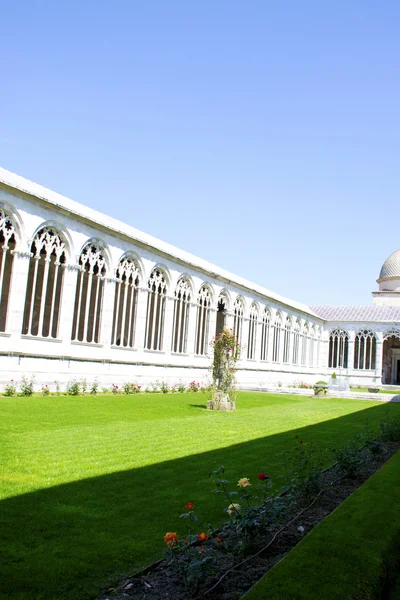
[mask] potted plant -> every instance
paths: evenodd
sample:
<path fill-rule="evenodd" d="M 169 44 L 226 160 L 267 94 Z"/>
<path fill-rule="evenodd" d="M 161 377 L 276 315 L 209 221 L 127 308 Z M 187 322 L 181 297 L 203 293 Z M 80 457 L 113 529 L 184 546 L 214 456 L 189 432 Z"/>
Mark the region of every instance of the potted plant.
<path fill-rule="evenodd" d="M 325 396 L 328 388 L 328 383 L 324 381 L 318 381 L 313 385 L 314 393 L 317 396 Z"/>

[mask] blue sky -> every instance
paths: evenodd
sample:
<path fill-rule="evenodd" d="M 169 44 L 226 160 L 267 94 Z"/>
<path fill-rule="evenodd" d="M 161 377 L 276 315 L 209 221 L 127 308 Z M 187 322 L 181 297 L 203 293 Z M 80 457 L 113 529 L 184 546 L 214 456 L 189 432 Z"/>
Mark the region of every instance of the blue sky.
<path fill-rule="evenodd" d="M 3 2 L 0 29 L 1 73 L 0 96 L 0 165 L 204 258 L 279 293 L 309 304 L 369 304 L 382 261 L 400 246 L 400 110 L 400 6 L 399 2 L 345 1 L 204 1 L 26 2 Z"/>

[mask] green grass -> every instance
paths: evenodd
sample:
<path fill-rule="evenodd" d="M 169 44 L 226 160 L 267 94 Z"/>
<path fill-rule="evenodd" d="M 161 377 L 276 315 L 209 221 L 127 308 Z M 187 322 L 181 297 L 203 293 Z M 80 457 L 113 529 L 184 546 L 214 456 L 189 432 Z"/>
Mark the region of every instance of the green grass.
<path fill-rule="evenodd" d="M 1 598 L 32 599 L 83 599 L 94 597 L 100 588 L 118 577 L 160 557 L 163 549 L 163 536 L 166 531 L 182 531 L 183 524 L 179 517 L 186 502 L 193 501 L 203 522 L 217 523 L 224 518 L 222 501 L 219 495 L 211 495 L 212 484 L 207 475 L 216 465 L 225 464 L 227 477 L 235 484 L 239 477 L 248 476 L 254 479 L 259 471 L 267 471 L 275 480 L 280 471 L 280 452 L 294 444 L 293 437 L 297 433 L 321 446 L 341 445 L 344 439 L 364 427 L 367 419 L 372 429 L 388 410 L 400 416 L 400 404 L 381 405 L 371 401 L 244 393 L 238 395 L 238 410 L 234 414 L 205 411 L 206 394 L 193 394 L 90 397 L 4 398 L 0 400 L 1 417 L 0 422 L 2 468 L 0 478 L 0 529 L 1 533 L 0 560 Z"/>
<path fill-rule="evenodd" d="M 387 596 L 387 589 L 391 577 L 396 574 L 400 553 L 400 513 L 398 508 L 400 503 L 400 451 L 371 478 L 307 536 L 279 563 L 256 584 L 245 596 L 244 600 L 318 600 L 322 599 L 337 600 L 371 600 L 379 598 L 389 598 L 393 600 L 400 598 L 400 584 L 395 585 L 391 594 Z M 382 593 L 385 586 L 386 593 Z"/>

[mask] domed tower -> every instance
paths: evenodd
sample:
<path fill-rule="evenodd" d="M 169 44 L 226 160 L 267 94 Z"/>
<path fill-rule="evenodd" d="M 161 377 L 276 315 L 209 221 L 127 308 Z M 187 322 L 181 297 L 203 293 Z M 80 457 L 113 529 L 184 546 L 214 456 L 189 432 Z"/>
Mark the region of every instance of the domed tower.
<path fill-rule="evenodd" d="M 400 306 L 400 250 L 395 250 L 385 261 L 382 266 L 379 277 L 377 281 L 379 285 L 379 291 L 372 292 L 373 298 L 373 303 L 377 305 L 396 306 Z"/>

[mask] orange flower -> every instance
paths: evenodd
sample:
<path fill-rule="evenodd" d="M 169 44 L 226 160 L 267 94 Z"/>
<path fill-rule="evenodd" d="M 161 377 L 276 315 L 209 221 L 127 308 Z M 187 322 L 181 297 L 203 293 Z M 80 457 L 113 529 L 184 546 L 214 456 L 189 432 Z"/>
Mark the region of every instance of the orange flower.
<path fill-rule="evenodd" d="M 179 538 L 176 532 L 168 532 L 164 537 L 164 541 L 167 545 L 169 548 L 173 548 L 177 543 Z"/>
<path fill-rule="evenodd" d="M 198 540 L 202 542 L 208 539 L 208 535 L 204 532 L 201 533 L 197 535 L 198 539 Z"/>
<path fill-rule="evenodd" d="M 216 540 L 218 541 L 216 542 L 221 542 L 222 540 L 221 536 L 217 536 Z"/>
<path fill-rule="evenodd" d="M 202 545 L 199 549 L 199 552 L 202 553 L 204 552 L 204 548 Z"/>
<path fill-rule="evenodd" d="M 194 504 L 192 502 L 188 502 L 185 506 L 186 509 L 191 510 L 194 508 Z"/>

